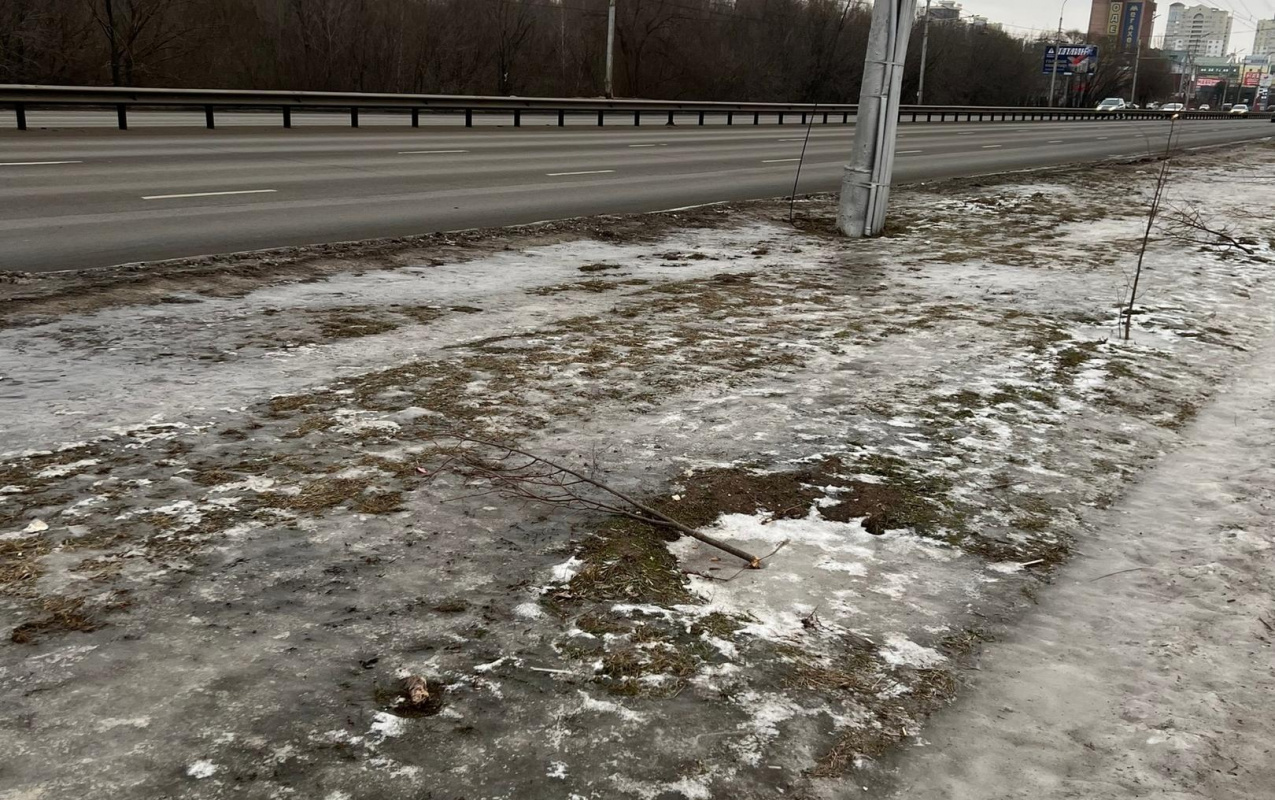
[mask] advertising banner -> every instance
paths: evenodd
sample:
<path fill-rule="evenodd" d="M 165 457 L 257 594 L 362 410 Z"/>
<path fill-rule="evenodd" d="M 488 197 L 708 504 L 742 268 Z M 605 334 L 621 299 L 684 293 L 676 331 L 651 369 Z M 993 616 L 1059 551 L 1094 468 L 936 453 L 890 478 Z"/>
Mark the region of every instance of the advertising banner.
<path fill-rule="evenodd" d="M 1126 3 L 1119 0 L 1114 0 L 1110 5 L 1107 29 L 1107 36 L 1114 38 L 1119 37 L 1124 17 L 1124 7 Z"/>
<path fill-rule="evenodd" d="M 1221 79 L 1215 78 L 1199 78 L 1196 83 L 1197 88 L 1202 89 L 1215 87 L 1221 83 Z"/>
<path fill-rule="evenodd" d="M 1058 75 L 1071 75 L 1075 74 L 1086 75 L 1096 72 L 1099 53 L 1099 47 L 1092 45 L 1064 45 L 1060 47 L 1050 46 L 1046 48 L 1042 70 L 1042 74 L 1054 74 L 1056 69 Z"/>
<path fill-rule="evenodd" d="M 1257 87 L 1260 85 L 1261 75 L 1261 71 L 1248 71 L 1243 74 L 1242 87 L 1249 88 Z"/>
<path fill-rule="evenodd" d="M 1128 51 L 1137 49 L 1139 40 L 1141 36 L 1141 27 L 1143 19 L 1144 2 L 1125 2 L 1120 28 L 1120 40 L 1122 49 Z"/>

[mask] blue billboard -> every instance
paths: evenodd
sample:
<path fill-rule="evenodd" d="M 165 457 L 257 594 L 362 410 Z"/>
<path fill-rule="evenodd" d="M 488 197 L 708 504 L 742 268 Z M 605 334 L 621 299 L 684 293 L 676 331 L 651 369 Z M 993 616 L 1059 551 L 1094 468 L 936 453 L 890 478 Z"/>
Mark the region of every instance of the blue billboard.
<path fill-rule="evenodd" d="M 1145 2 L 1125 2 L 1121 18 L 1119 33 L 1121 50 L 1134 50 L 1138 48 L 1138 44 L 1141 37 L 1141 27 L 1144 17 Z"/>
<path fill-rule="evenodd" d="M 1099 48 L 1094 45 L 1064 45 L 1059 47 L 1051 46 L 1046 47 L 1042 72 L 1044 74 L 1070 75 L 1077 74 L 1086 75 L 1096 71 L 1099 53 Z"/>

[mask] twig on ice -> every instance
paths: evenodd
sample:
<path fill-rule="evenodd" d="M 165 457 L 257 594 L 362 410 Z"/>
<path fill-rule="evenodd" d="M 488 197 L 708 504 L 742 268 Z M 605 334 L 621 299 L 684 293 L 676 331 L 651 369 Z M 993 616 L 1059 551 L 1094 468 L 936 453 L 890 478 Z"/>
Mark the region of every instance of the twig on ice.
<path fill-rule="evenodd" d="M 1089 582 L 1095 582 L 1102 579 L 1128 573 L 1138 571 L 1149 569 L 1153 567 L 1135 567 L 1114 572 L 1102 575 L 1090 580 Z"/>
<path fill-rule="evenodd" d="M 738 571 L 727 578 L 722 578 L 704 573 L 695 571 L 685 571 L 685 574 L 692 574 L 705 579 L 718 582 L 728 582 L 732 581 L 744 572 L 756 568 L 749 566 Z M 783 540 L 775 549 L 765 556 L 758 560 L 762 562 L 767 561 L 776 554 L 789 543 L 789 540 Z"/>
<path fill-rule="evenodd" d="M 479 494 L 496 494 L 575 509 L 597 511 L 621 516 L 655 526 L 670 528 L 743 560 L 749 569 L 761 569 L 763 560 L 728 543 L 702 533 L 602 482 L 556 462 L 511 446 L 454 433 L 440 433 L 435 438 L 456 440 L 461 446 L 451 449 L 442 465 L 431 472 L 419 466 L 417 471 L 431 479 L 457 464 L 486 481 L 492 488 Z M 616 501 L 601 500 L 588 487 L 599 490 Z M 490 452 L 482 453 L 476 448 L 483 448 Z"/>

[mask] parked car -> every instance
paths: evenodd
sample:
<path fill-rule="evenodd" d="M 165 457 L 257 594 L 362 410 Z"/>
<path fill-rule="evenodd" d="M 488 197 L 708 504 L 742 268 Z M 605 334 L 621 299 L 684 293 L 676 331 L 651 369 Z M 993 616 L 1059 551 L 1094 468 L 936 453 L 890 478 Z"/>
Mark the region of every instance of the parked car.
<path fill-rule="evenodd" d="M 1198 107 L 1199 112 L 1200 111 L 1207 111 L 1211 110 L 1211 107 L 1207 104 L 1203 104 Z"/>
<path fill-rule="evenodd" d="M 1245 115 L 1249 113 L 1249 106 L 1245 104 L 1235 104 L 1230 110 L 1229 114 Z"/>
<path fill-rule="evenodd" d="M 1160 107 L 1159 110 L 1167 112 L 1181 112 L 1186 110 L 1185 104 L 1180 103 L 1169 103 Z"/>
<path fill-rule="evenodd" d="M 1100 102 L 1095 109 L 1100 112 L 1117 112 L 1122 111 L 1128 108 L 1128 104 L 1121 98 L 1107 98 Z"/>

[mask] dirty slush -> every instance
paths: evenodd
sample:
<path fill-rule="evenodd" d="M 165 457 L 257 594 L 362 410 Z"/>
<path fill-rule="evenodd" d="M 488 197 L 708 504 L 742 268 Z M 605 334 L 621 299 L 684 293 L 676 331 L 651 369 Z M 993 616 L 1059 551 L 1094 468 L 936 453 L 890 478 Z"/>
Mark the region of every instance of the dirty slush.
<path fill-rule="evenodd" d="M 1230 179 L 1275 167 L 1269 142 L 1176 166 L 1170 201 L 1234 222 L 1235 244 L 1154 239 L 1129 343 L 1115 336 L 1156 165 L 1115 164 L 922 185 L 901 191 L 889 236 L 865 246 L 833 236 L 829 198 L 799 202 L 796 227 L 775 202 L 179 262 L 104 273 L 21 277 L 0 286 L 0 546 L 0 797 L 679 798 L 851 797 L 890 783 L 890 759 L 923 735 L 926 718 L 960 696 L 972 661 L 1038 601 L 1075 552 L 1102 535 L 1085 517 L 1118 501 L 1270 334 L 1275 225 L 1236 211 Z M 485 438 L 551 459 L 694 529 L 766 558 L 761 570 L 650 520 L 495 490 L 488 476 L 455 465 L 441 433 Z"/>

